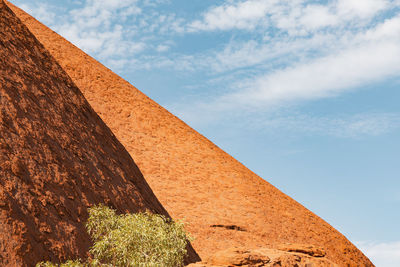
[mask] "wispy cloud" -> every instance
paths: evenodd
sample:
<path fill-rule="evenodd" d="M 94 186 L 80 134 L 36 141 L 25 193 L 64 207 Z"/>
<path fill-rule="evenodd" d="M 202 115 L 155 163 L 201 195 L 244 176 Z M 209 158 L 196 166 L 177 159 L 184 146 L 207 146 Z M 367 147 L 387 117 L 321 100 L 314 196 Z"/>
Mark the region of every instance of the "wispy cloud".
<path fill-rule="evenodd" d="M 26 11 L 30 14 L 34 15 L 35 18 L 40 18 L 41 22 L 46 23 L 44 24 L 50 25 L 54 23 L 56 17 L 55 13 L 50 11 L 51 9 L 49 5 L 45 3 L 40 2 L 35 5 L 31 5 L 24 3 L 20 4 L 19 7 Z"/>
<path fill-rule="evenodd" d="M 71 10 L 68 15 L 64 16 L 64 20 L 54 25 L 54 29 L 69 40 L 84 50 L 89 53 L 94 53 L 102 59 L 108 59 L 117 56 L 122 56 L 128 54 L 132 55 L 142 51 L 145 47 L 144 43 L 139 41 L 132 41 L 135 32 L 135 28 L 127 28 L 123 26 L 126 21 L 133 18 L 142 12 L 141 8 L 137 4 L 138 0 L 111 1 L 101 0 L 102 1 L 87 0 L 81 7 Z"/>
<path fill-rule="evenodd" d="M 193 99 L 182 104 L 170 105 L 176 113 L 192 122 L 209 113 L 214 115 L 205 117 L 209 120 L 222 120 L 248 112 L 259 112 L 263 114 L 289 104 L 334 97 L 389 78 L 398 76 L 400 72 L 400 22 L 399 10 L 400 0 L 332 0 L 323 4 L 305 0 L 264 1 L 256 0 L 226 1 L 220 5 L 211 7 L 191 19 L 179 17 L 173 12 L 163 13 L 158 7 L 169 3 L 165 0 L 153 1 L 138 0 L 106 1 L 86 0 L 74 5 L 66 14 L 59 16 L 47 10 L 47 5 L 29 6 L 34 15 L 51 22 L 50 26 L 78 46 L 116 70 L 136 69 L 175 71 L 174 75 L 202 75 L 202 85 Z M 355 136 L 350 129 L 360 134 L 367 131 L 372 135 L 380 133 L 375 129 L 367 129 L 379 124 L 375 116 L 367 118 L 340 118 L 336 120 L 313 119 L 305 116 L 304 120 L 314 121 L 316 128 L 305 130 L 304 126 L 293 123 L 299 115 L 293 114 L 292 119 L 285 115 L 281 120 L 307 132 L 316 132 L 318 128 L 334 128 L 325 125 L 336 125 L 342 131 L 331 135 Z M 231 31 L 232 37 L 216 46 L 184 53 L 174 48 L 179 47 L 181 38 L 188 42 L 193 36 L 211 38 L 219 31 Z M 381 129 L 392 129 L 384 123 L 392 119 L 386 116 L 381 122 Z M 270 124 L 279 125 L 277 121 L 269 120 Z M 201 90 L 207 87 L 216 89 L 206 89 L 206 95 Z M 268 113 L 265 117 L 268 122 Z"/>
<path fill-rule="evenodd" d="M 269 27 L 285 30 L 290 34 L 299 35 L 325 27 L 342 25 L 351 21 L 361 23 L 366 23 L 362 20 L 367 20 L 371 19 L 380 12 L 390 7 L 390 5 L 397 4 L 396 1 L 384 0 L 366 0 L 362 1 L 352 0 L 341 0 L 329 1 L 328 4 L 323 5 L 304 0 L 300 0 L 292 1 L 288 0 L 278 1 L 247 0 L 243 1 L 228 1 L 221 5 L 213 7 L 203 13 L 200 19 L 194 21 L 188 25 L 189 31 L 204 31 L 227 30 L 237 29 L 244 30 L 253 30 L 258 27 L 264 28 Z"/>
<path fill-rule="evenodd" d="M 265 118 L 254 121 L 254 123 L 258 123 L 252 127 L 262 130 L 268 129 L 268 131 L 284 132 L 300 133 L 313 136 L 317 135 L 328 136 L 343 138 L 359 138 L 382 135 L 400 127 L 400 114 L 378 113 L 364 113 L 366 114 L 344 115 L 338 115 L 334 117 L 320 117 L 302 114 L 294 115 L 293 114 L 286 116 Z"/>
<path fill-rule="evenodd" d="M 396 267 L 400 266 L 400 241 L 396 242 L 379 243 L 369 242 L 355 242 L 358 246 L 371 260 L 376 266 L 383 267 Z"/>
<path fill-rule="evenodd" d="M 160 35 L 167 35 L 172 32 L 174 34 L 182 31 L 182 19 L 177 18 L 174 13 L 163 14 L 158 11 L 157 6 L 170 3 L 165 0 L 150 1 L 146 0 L 124 0 L 120 1 L 112 0 L 95 0 L 75 1 L 71 8 L 67 9 L 62 12 L 55 12 L 55 7 L 44 3 L 35 4 L 31 4 L 29 0 L 19 0 L 16 1 L 19 6 L 34 16 L 86 52 L 104 62 L 120 69 L 127 65 L 132 65 L 138 62 L 139 58 L 150 51 L 165 52 L 169 49 L 172 43 L 168 40 L 161 38 Z M 124 64 L 122 66 L 115 63 Z"/>
<path fill-rule="evenodd" d="M 327 97 L 335 96 L 344 91 L 350 90 L 360 86 L 372 83 L 398 74 L 400 70 L 400 42 L 381 41 L 371 43 L 367 43 L 349 48 L 336 54 L 314 59 L 267 74 L 257 77 L 254 81 L 250 81 L 238 92 L 225 95 L 219 99 L 226 104 L 260 106 L 281 103 L 287 101 L 309 100 Z"/>
<path fill-rule="evenodd" d="M 269 21 L 261 25 L 273 33 L 265 34 L 258 32 L 258 37 L 246 42 L 232 41 L 219 51 L 214 51 L 194 56 L 190 61 L 197 63 L 192 69 L 204 68 L 223 75 L 246 68 L 252 68 L 246 75 L 237 76 L 231 80 L 230 91 L 222 95 L 216 96 L 216 101 L 210 102 L 207 98 L 205 107 L 218 106 L 219 111 L 244 108 L 264 108 L 287 103 L 331 97 L 392 77 L 397 77 L 400 70 L 400 18 L 398 14 L 398 2 L 386 0 L 351 1 L 330 1 L 327 5 L 313 4 L 308 1 L 268 1 L 269 8 L 264 8 L 265 1 L 249 0 L 250 1 L 230 2 L 210 9 L 203 16 L 202 20 L 193 22 L 190 26 L 196 25 L 198 31 L 213 30 L 232 30 L 232 28 L 253 30 L 246 26 L 248 14 L 252 14 L 254 8 L 260 12 L 259 19 Z M 173 65 L 183 65 L 176 63 L 187 60 L 183 57 L 175 57 Z M 389 12 L 383 17 L 378 17 L 385 11 Z M 216 17 L 224 21 L 214 21 Z M 249 22 L 253 26 L 257 24 Z"/>
<path fill-rule="evenodd" d="M 360 139 L 387 134 L 400 129 L 400 113 L 367 112 L 351 114 L 344 113 L 324 116 L 317 114 L 307 113 L 296 111 L 292 109 L 272 110 L 265 112 L 238 109 L 237 111 L 233 110 L 229 113 L 219 111 L 212 108 L 207 108 L 203 107 L 192 109 L 181 107 L 173 107 L 172 110 L 186 121 L 190 121 L 192 125 L 198 128 L 209 127 L 214 127 L 222 122 L 232 128 L 236 127 L 251 129 L 260 133 L 282 136 L 283 133 L 289 136 L 318 136 L 351 139 Z"/>
<path fill-rule="evenodd" d="M 225 4 L 218 6 L 212 8 L 203 14 L 202 20 L 196 20 L 189 25 L 189 31 L 208 30 L 229 30 L 234 28 L 241 29 L 246 29 L 250 30 L 255 28 L 259 24 L 265 22 L 265 18 L 268 12 L 268 9 L 275 5 L 277 1 L 258 1 L 251 0 L 232 4 Z"/>

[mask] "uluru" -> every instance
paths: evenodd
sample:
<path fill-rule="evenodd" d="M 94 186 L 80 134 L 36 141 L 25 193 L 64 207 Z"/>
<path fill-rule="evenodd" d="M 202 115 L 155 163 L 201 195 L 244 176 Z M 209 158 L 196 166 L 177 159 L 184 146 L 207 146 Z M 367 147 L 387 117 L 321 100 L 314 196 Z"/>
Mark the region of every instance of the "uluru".
<path fill-rule="evenodd" d="M 230 266 L 235 259 L 240 261 L 233 266 L 269 266 L 274 261 L 285 266 L 363 266 L 373 266 L 370 260 L 342 234 L 322 219 L 266 181 L 109 69 L 22 10 L 10 3 L 0 1 L 0 18 L 0 101 L 1 105 L 0 124 L 0 209 L 0 263 L 9 266 L 30 266 L 41 260 L 61 261 L 77 256 L 85 258 L 91 240 L 85 232 L 83 223 L 87 216 L 86 208 L 101 201 L 121 212 L 136 212 L 146 210 L 184 220 L 188 231 L 194 239 L 189 247 L 187 263 L 203 262 L 192 266 Z"/>
<path fill-rule="evenodd" d="M 76 86 L 53 58 L 5 4 L 0 1 L 0 85 L 0 100 L 1 104 L 0 125 L 0 210 L 0 266 L 34 266 L 38 261 L 47 260 L 57 262 L 78 257 L 85 257 L 90 243 L 90 238 L 86 232 L 83 223 L 87 215 L 87 207 L 100 203 L 104 203 L 122 212 L 148 211 L 169 216 L 155 196 L 132 159 L 110 130 L 92 109 Z M 190 247 L 188 262 L 199 260 L 197 255 Z"/>

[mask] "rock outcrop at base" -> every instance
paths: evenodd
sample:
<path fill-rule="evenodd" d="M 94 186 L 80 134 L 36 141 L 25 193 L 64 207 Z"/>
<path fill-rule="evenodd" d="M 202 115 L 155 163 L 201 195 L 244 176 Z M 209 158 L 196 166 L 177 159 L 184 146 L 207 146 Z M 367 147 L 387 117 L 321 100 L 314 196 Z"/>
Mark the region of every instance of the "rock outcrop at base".
<path fill-rule="evenodd" d="M 291 252 L 283 250 L 263 248 L 255 249 L 251 250 L 238 248 L 232 248 L 217 252 L 208 259 L 202 262 L 188 265 L 188 267 L 233 267 L 237 266 L 248 267 L 324 267 L 337 267 L 339 266 L 327 259 L 322 255 L 323 249 L 312 246 L 298 245 L 290 245 L 291 249 L 296 250 Z"/>
<path fill-rule="evenodd" d="M 168 216 L 166 211 L 157 199 L 129 154 L 87 102 L 77 87 L 54 59 L 5 4 L 0 0 L 0 266 L 34 266 L 38 261 L 47 260 L 58 262 L 68 259 L 85 258 L 91 242 L 84 225 L 87 218 L 87 208 L 94 204 L 103 203 L 122 212 L 150 211 Z M 194 262 L 200 259 L 190 246 L 188 262 Z"/>
<path fill-rule="evenodd" d="M 235 246 L 262 247 L 275 248 L 283 243 L 302 243 L 316 245 L 325 249 L 327 258 L 341 265 L 372 266 L 368 258 L 340 233 L 322 219 L 258 176 L 197 132 L 117 75 L 54 32 L 15 6 L 9 5 L 49 51 L 78 86 L 94 109 L 111 129 L 133 157 L 160 201 L 173 217 L 187 220 L 189 232 L 196 238 L 192 243 L 202 258 L 206 258 L 216 251 Z"/>

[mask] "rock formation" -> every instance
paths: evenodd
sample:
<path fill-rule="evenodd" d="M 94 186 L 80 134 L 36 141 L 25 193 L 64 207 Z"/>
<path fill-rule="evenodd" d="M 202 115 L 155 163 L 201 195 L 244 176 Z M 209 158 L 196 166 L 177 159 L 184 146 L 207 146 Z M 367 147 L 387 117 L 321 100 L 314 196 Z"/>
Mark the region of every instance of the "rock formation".
<path fill-rule="evenodd" d="M 157 199 L 129 154 L 87 102 L 75 84 L 54 59 L 5 4 L 0 0 L 0 266 L 33 266 L 40 260 L 50 260 L 55 262 L 80 257 L 85 258 L 91 242 L 84 226 L 87 216 L 87 207 L 100 203 L 105 203 L 121 212 L 134 212 L 147 210 L 168 216 L 166 211 Z M 190 246 L 188 263 L 200 260 Z"/>
<path fill-rule="evenodd" d="M 252 172 L 225 152 L 114 73 L 51 30 L 15 6 L 9 5 L 19 17 L 54 57 L 83 93 L 94 109 L 111 129 L 134 159 L 162 204 L 174 218 L 186 219 L 189 225 L 188 229 L 195 238 L 193 245 L 202 258 L 206 258 L 218 251 L 233 247 L 276 248 L 285 243 L 295 243 L 306 244 L 322 247 L 326 250 L 326 258 L 338 264 L 345 265 L 369 266 L 373 265 L 356 247 L 334 228 L 307 209 Z"/>
<path fill-rule="evenodd" d="M 316 248 L 311 246 L 307 246 L 307 251 L 303 250 L 304 246 L 299 244 L 299 249 L 295 251 L 290 251 L 274 249 L 268 249 L 264 248 L 251 250 L 247 249 L 233 248 L 217 252 L 208 259 L 202 262 L 188 265 L 188 267 L 229 267 L 233 266 L 252 267 L 260 267 L 265 266 L 276 267 L 280 266 L 285 267 L 335 267 L 339 266 L 323 257 L 326 256 L 320 254 L 323 250 L 320 248 Z M 296 246 L 291 245 L 294 249 Z"/>

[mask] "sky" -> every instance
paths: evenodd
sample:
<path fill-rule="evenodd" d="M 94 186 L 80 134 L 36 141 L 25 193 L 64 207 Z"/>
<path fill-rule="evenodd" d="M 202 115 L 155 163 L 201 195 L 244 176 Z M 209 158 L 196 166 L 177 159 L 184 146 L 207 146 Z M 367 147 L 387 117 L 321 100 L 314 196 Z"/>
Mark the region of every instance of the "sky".
<path fill-rule="evenodd" d="M 265 179 L 321 217 L 341 232 L 361 249 L 377 266 L 400 266 L 400 78 L 400 0 L 190 0 L 75 0 L 55 1 L 11 0 L 15 3 L 134 85 Z"/>

